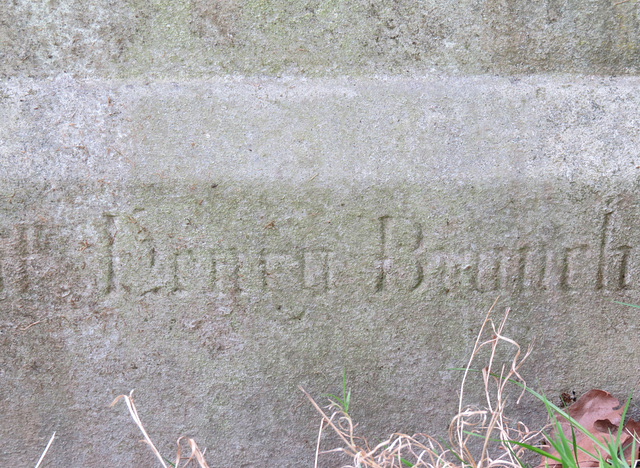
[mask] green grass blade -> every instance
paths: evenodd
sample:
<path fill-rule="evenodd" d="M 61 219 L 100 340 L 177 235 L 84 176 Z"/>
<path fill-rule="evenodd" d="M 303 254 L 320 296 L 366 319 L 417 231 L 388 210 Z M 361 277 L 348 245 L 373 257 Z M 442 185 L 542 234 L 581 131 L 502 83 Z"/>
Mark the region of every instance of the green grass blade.
<path fill-rule="evenodd" d="M 518 464 L 521 468 L 525 468 L 526 466 L 524 462 L 519 458 L 513 449 L 510 443 L 509 444 L 510 440 L 505 442 L 507 443 L 502 445 L 506 445 L 508 450 L 512 457 L 516 460 Z"/>
<path fill-rule="evenodd" d="M 414 466 L 414 464 L 405 459 L 401 457 L 400 459 L 401 463 L 405 466 L 412 467 Z"/>
<path fill-rule="evenodd" d="M 551 459 L 557 462 L 561 463 L 563 461 L 559 458 L 553 456 L 544 450 L 529 444 L 513 440 L 508 440 L 507 442 L 524 448 L 533 451 L 533 452 Z M 484 435 L 464 430 L 463 433 L 476 437 L 484 439 L 486 438 Z M 489 440 L 492 442 L 503 443 L 503 441 L 499 439 L 490 438 Z M 456 457 L 461 461 L 460 457 Z"/>
<path fill-rule="evenodd" d="M 338 402 L 342 403 L 342 399 L 339 397 L 335 395 L 331 394 L 325 394 L 325 396 L 330 398 Z"/>
<path fill-rule="evenodd" d="M 512 444 L 517 445 L 533 452 L 544 457 L 552 460 L 559 463 L 562 463 L 562 459 L 554 456 L 550 454 L 544 450 L 538 447 L 533 446 L 529 444 L 523 443 L 518 441 L 510 440 L 509 443 Z"/>
<path fill-rule="evenodd" d="M 611 462 L 611 466 L 615 468 L 623 468 L 627 463 L 622 464 L 620 459 L 617 441 L 609 440 L 608 439 L 607 444 L 609 450 L 608 453 L 610 456 Z"/>
<path fill-rule="evenodd" d="M 334 403 L 338 404 L 343 412 L 346 413 L 348 412 L 348 403 L 344 404 L 346 403 L 340 398 L 335 395 L 331 394 L 325 394 L 324 396 L 328 397 L 334 400 Z"/>
<path fill-rule="evenodd" d="M 640 308 L 640 306 L 638 305 L 632 304 L 616 301 L 610 301 L 612 302 L 621 305 L 623 305 L 635 308 Z"/>
<path fill-rule="evenodd" d="M 574 454 L 576 462 L 576 465 L 578 462 L 578 446 L 576 440 L 575 431 L 572 425 L 571 427 L 572 441 L 572 445 L 574 450 Z"/>
<path fill-rule="evenodd" d="M 616 438 L 616 445 L 619 446 L 623 428 L 625 421 L 626 416 L 632 397 L 632 393 L 630 393 L 625 404 L 621 417 L 621 420 L 619 424 L 617 433 Z"/>
<path fill-rule="evenodd" d="M 508 379 L 508 381 L 524 389 L 529 393 L 544 403 L 548 408 L 552 408 L 554 412 L 558 414 L 564 418 L 586 436 L 593 441 L 596 447 L 602 450 L 606 450 L 606 447 L 583 426 L 570 416 L 563 410 L 554 404 L 543 395 L 537 392 L 529 387 L 524 385 L 523 383 L 513 379 Z M 481 373 L 482 371 L 473 369 L 469 369 L 469 372 Z M 491 373 L 491 375 L 497 378 L 500 378 L 499 374 Z M 461 370 L 465 371 L 466 369 L 454 368 L 450 370 Z"/>
<path fill-rule="evenodd" d="M 442 445 L 448 449 L 450 453 L 452 453 L 457 460 L 463 464 L 464 464 L 464 461 L 448 442 L 441 438 L 438 438 L 438 440 L 441 444 Z M 468 433 L 478 436 L 483 437 L 479 435 L 480 434 Z M 466 432 L 468 431 L 464 431 L 462 432 Z"/>
<path fill-rule="evenodd" d="M 616 440 L 614 444 L 602 443 L 582 425 L 562 409 L 551 402 L 543 393 L 539 393 L 519 381 L 512 379 L 506 380 L 525 390 L 543 403 L 556 427 L 560 440 L 555 441 L 547 437 L 551 445 L 560 456 L 561 460 L 557 460 L 553 457 L 548 457 L 548 454 L 532 446 L 520 445 L 539 454 L 561 462 L 565 468 L 569 466 L 577 466 L 578 450 L 599 461 L 601 466 L 617 468 L 625 468 L 629 467 L 623 453 L 625 447 L 620 447 L 620 440 L 627 411 L 630 405 L 632 393 L 628 398 L 622 413 L 622 419 L 616 435 Z M 575 428 L 592 441 L 597 453 L 593 454 L 576 444 Z M 571 443 L 562 431 L 556 415 L 563 417 L 570 425 L 572 433 Z M 451 370 L 481 373 L 479 370 L 462 368 L 451 368 Z M 603 458 L 601 452 L 609 455 L 612 461 L 612 465 Z M 613 301 L 619 304 L 639 308 L 640 306 Z M 498 374 L 491 373 L 495 378 L 500 378 Z M 633 447 L 637 441 L 633 440 Z M 633 462 L 631 467 L 635 468 Z M 512 441 L 517 445 L 521 444 Z M 633 454 L 635 460 L 635 450 Z"/>

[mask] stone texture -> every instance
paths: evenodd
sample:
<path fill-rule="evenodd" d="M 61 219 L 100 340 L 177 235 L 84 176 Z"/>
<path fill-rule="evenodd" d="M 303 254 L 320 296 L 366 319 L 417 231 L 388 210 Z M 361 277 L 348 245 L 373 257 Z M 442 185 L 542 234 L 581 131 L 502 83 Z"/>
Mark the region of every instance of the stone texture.
<path fill-rule="evenodd" d="M 207 77 L 211 75 L 295 75 L 324 76 L 442 72 L 457 74 L 583 73 L 608 75 L 635 74 L 640 70 L 640 8 L 637 1 L 565 0 L 548 0 L 532 2 L 528 0 L 392 1 L 370 0 L 327 1 L 311 0 L 125 0 L 7 0 L 0 11 L 0 75 L 45 77 L 67 72 L 79 77 L 123 77 L 150 78 Z"/>
<path fill-rule="evenodd" d="M 178 435 L 195 436 L 212 466 L 312 466 L 319 420 L 296 387 L 301 384 L 315 396 L 339 392 L 343 368 L 353 390 L 353 416 L 370 437 L 423 430 L 442 435 L 457 406 L 459 374 L 448 369 L 464 365 L 483 316 L 499 295 L 498 309 L 513 307 L 507 333 L 524 344 L 537 340 L 525 377 L 551 394 L 601 387 L 625 396 L 638 378 L 637 310 L 610 302 L 640 303 L 640 109 L 639 3 L 585 0 L 417 2 L 413 1 L 157 0 L 9 0 L 0 7 L 0 411 L 0 463 L 32 467 L 54 429 L 58 435 L 45 466 L 152 466 L 155 461 L 123 407 L 108 408 L 113 398 L 134 388 L 141 418 L 165 455 L 172 455 Z M 540 421 L 540 406 L 527 400 L 513 412 L 528 421 Z M 477 386 L 469 392 L 469 403 L 481 403 Z"/>
<path fill-rule="evenodd" d="M 49 456 L 49 466 L 150 466 L 154 462 L 124 408 L 109 409 L 111 399 L 136 387 L 136 402 L 149 433 L 168 456 L 178 435 L 195 436 L 214 466 L 311 466 L 319 420 L 295 387 L 300 384 L 316 396 L 338 392 L 343 367 L 353 390 L 353 414 L 369 434 L 382 436 L 391 431 L 443 431 L 456 407 L 459 375 L 447 369 L 464 365 L 483 316 L 499 294 L 498 308 L 513 307 L 508 333 L 525 344 L 537 339 L 534 355 L 524 374 L 551 394 L 600 387 L 625 394 L 636 380 L 640 350 L 636 336 L 640 322 L 636 311 L 609 301 L 640 303 L 639 78 L 435 76 L 413 79 L 396 77 L 291 79 L 222 77 L 180 82 L 11 78 L 0 87 L 0 272 L 0 432 L 2 461 L 33 464 L 54 429 L 59 436 Z M 528 419 L 542 409 L 527 401 L 516 413 Z"/>

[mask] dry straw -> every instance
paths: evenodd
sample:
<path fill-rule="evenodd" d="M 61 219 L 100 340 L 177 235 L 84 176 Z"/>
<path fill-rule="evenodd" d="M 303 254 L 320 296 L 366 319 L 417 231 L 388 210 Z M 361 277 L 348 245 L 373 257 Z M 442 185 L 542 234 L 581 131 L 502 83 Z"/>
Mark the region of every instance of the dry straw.
<path fill-rule="evenodd" d="M 124 399 L 132 418 L 144 436 L 144 441 L 149 446 L 164 468 L 169 468 L 163 457 L 156 448 L 143 426 L 132 398 L 134 390 L 132 390 L 129 395 L 119 395 L 110 405 L 112 408 L 119 400 Z M 204 458 L 204 453 L 202 453 L 195 442 L 192 438 L 187 439 L 189 447 L 191 448 L 191 454 L 187 457 L 181 457 L 181 442 L 185 437 L 180 437 L 177 441 L 177 451 L 175 463 L 170 463 L 174 468 L 187 467 L 193 461 L 197 461 L 200 468 L 209 468 Z M 186 459 L 185 463 L 181 465 L 182 460 Z"/>
<path fill-rule="evenodd" d="M 321 454 L 338 452 L 347 455 L 351 463 L 343 468 L 405 468 L 409 467 L 450 468 L 493 468 L 498 467 L 521 468 L 524 448 L 512 443 L 516 441 L 523 444 L 536 445 L 531 441 L 540 439 L 541 431 L 530 431 L 522 422 L 514 423 L 505 416 L 504 412 L 508 398 L 505 389 L 510 380 L 519 382 L 525 392 L 526 384 L 519 371 L 532 350 L 530 346 L 524 354 L 516 342 L 504 336 L 503 331 L 510 310 L 506 309 L 504 316 L 497 326 L 490 318 L 495 302 L 483 322 L 466 367 L 460 370 L 464 371 L 460 391 L 458 413 L 452 420 L 449 431 L 449 445 L 446 449 L 432 436 L 425 434 L 410 435 L 395 433 L 386 440 L 372 446 L 363 437 L 356 435 L 356 425 L 348 413 L 348 400 L 332 399 L 330 404 L 322 409 L 303 387 L 299 387 L 321 416 L 315 455 L 315 468 L 317 468 Z M 120 395 L 112 402 L 111 407 L 124 399 L 131 416 L 143 435 L 145 443 L 149 446 L 163 468 L 184 468 L 193 462 L 201 468 L 209 468 L 203 454 L 193 439 L 185 439 L 192 453 L 187 457 L 181 457 L 183 437 L 178 438 L 175 464 L 162 456 L 153 443 L 142 423 L 134 403 L 132 390 L 129 395 Z M 488 361 L 482 372 L 486 402 L 483 408 L 465 407 L 463 400 L 466 381 L 472 365 L 481 350 L 488 347 L 490 351 Z M 515 349 L 514 356 L 509 364 L 501 366 L 499 372 L 494 371 L 497 347 L 501 342 Z M 321 451 L 323 431 L 328 427 L 342 440 L 342 446 L 329 450 Z M 55 438 L 55 431 L 35 467 L 40 466 Z M 491 337 L 483 341 L 483 336 L 490 327 Z M 471 441 L 482 441 L 480 448 Z"/>
<path fill-rule="evenodd" d="M 315 464 L 317 468 L 321 454 L 338 452 L 347 456 L 350 461 L 344 468 L 398 468 L 417 467 L 444 468 L 491 468 L 498 467 L 521 468 L 524 448 L 514 445 L 511 441 L 532 445 L 541 438 L 541 431 L 530 431 L 524 424 L 511 422 L 504 414 L 507 401 L 506 387 L 510 380 L 516 380 L 526 387 L 519 370 L 531 352 L 531 346 L 524 353 L 516 342 L 504 336 L 503 331 L 510 309 L 506 310 L 502 319 L 497 326 L 490 317 L 495 303 L 485 317 L 463 376 L 460 391 L 458 413 L 452 420 L 449 431 L 449 445 L 446 449 L 432 436 L 425 434 L 410 435 L 398 433 L 392 435 L 386 440 L 371 447 L 366 439 L 355 434 L 356 425 L 343 406 L 333 400 L 324 410 L 303 388 L 299 387 L 322 417 L 318 435 Z M 472 365 L 481 349 L 488 347 L 490 351 L 488 362 L 482 371 L 486 402 L 483 408 L 465 407 L 463 400 L 465 384 Z M 497 347 L 501 343 L 509 345 L 515 352 L 510 364 L 500 366 L 499 373 L 494 371 Z M 322 433 L 328 426 L 342 440 L 342 446 L 329 450 L 321 451 Z M 491 332 L 490 338 L 483 341 L 483 337 L 489 328 Z"/>
<path fill-rule="evenodd" d="M 39 468 L 47 453 L 53 442 L 55 438 L 56 432 L 54 431 L 49 441 L 39 459 L 35 466 L 35 468 Z"/>

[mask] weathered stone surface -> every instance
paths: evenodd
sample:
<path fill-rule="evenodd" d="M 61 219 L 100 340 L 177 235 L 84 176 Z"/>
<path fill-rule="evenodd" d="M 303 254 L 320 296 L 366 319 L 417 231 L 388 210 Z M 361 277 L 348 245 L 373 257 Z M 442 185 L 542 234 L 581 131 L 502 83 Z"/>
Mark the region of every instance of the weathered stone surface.
<path fill-rule="evenodd" d="M 51 466 L 145 466 L 154 462 L 124 410 L 107 408 L 113 397 L 136 387 L 138 408 L 149 432 L 167 454 L 179 434 L 195 436 L 215 466 L 311 466 L 318 421 L 295 387 L 300 383 L 316 395 L 338 391 L 344 366 L 354 394 L 353 416 L 370 432 L 443 430 L 455 408 L 458 375 L 446 369 L 464 364 L 482 317 L 499 294 L 499 307 L 512 306 L 511 335 L 525 343 L 537 339 L 534 357 L 525 374 L 550 392 L 597 387 L 626 392 L 636 380 L 640 351 L 636 335 L 640 321 L 635 310 L 610 303 L 610 299 L 640 303 L 639 156 L 640 84 L 637 78 L 522 78 L 432 76 L 420 79 L 385 78 L 289 80 L 241 78 L 146 84 L 123 81 L 80 81 L 65 77 L 49 80 L 7 79 L 0 88 L 0 268 L 0 432 L 2 461 L 36 459 L 51 431 L 60 435 L 49 456 Z"/>
<path fill-rule="evenodd" d="M 8 0 L 0 10 L 0 75 L 41 77 L 55 76 L 64 71 L 79 77 L 134 77 L 149 78 L 206 77 L 212 74 L 335 76 L 345 74 L 446 72 L 455 74 L 480 73 L 516 74 L 537 73 L 637 74 L 640 70 L 640 8 L 637 1 L 565 0 L 530 1 L 526 0 L 395 1 L 367 0 L 330 1 L 308 0 L 253 0 L 240 2 L 231 0 L 52 0 L 46 1 Z"/>

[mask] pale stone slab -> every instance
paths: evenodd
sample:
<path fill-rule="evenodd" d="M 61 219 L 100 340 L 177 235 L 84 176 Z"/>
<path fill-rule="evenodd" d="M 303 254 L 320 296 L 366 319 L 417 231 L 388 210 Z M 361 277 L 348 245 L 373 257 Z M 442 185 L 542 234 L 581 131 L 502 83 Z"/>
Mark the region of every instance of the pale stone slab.
<path fill-rule="evenodd" d="M 48 80 L 8 79 L 0 87 L 0 240 L 0 407 L 3 462 L 36 458 L 52 431 L 60 437 L 49 456 L 55 466 L 143 466 L 153 461 L 124 410 L 107 408 L 112 398 L 135 387 L 138 407 L 150 433 L 168 455 L 178 434 L 195 436 L 215 466 L 311 466 L 318 421 L 295 387 L 301 383 L 315 395 L 339 391 L 342 367 L 346 368 L 354 397 L 353 416 L 376 436 L 392 431 L 443 430 L 455 409 L 458 374 L 447 369 L 463 365 L 482 317 L 498 295 L 500 308 L 512 306 L 511 335 L 525 343 L 538 340 L 527 375 L 550 393 L 599 387 L 625 393 L 638 378 L 637 312 L 609 301 L 640 303 L 639 155 L 640 85 L 638 78 L 454 77 L 283 80 L 240 78 L 173 82 L 82 81 L 64 77 Z M 529 401 L 520 412 L 525 416 L 535 408 Z"/>
<path fill-rule="evenodd" d="M 148 78 L 207 77 L 211 75 L 271 75 L 338 76 L 344 74 L 406 74 L 430 72 L 511 74 L 538 73 L 637 74 L 640 70 L 640 8 L 637 1 L 567 0 L 422 0 L 331 0 L 47 0 L 10 0 L 0 7 L 0 76 L 49 77 L 64 72 L 80 77 L 137 77 Z"/>

